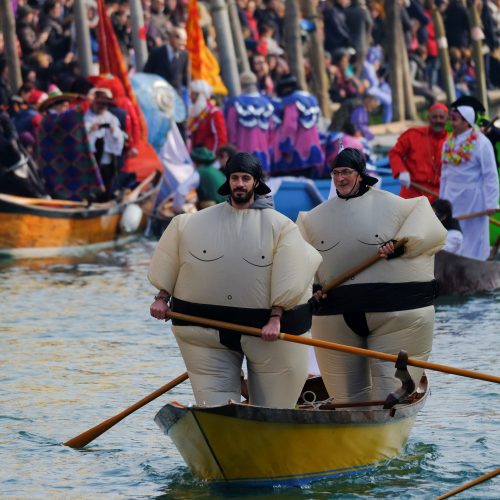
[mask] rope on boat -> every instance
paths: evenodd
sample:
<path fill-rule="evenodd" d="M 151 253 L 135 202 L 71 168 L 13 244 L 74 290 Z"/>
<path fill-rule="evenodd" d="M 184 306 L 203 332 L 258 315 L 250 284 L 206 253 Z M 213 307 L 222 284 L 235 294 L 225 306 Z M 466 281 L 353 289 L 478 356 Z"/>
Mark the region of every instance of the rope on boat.
<path fill-rule="evenodd" d="M 493 471 L 486 474 L 455 489 L 441 496 L 435 498 L 435 500 L 443 500 L 472 487 L 485 481 L 491 479 L 500 474 L 500 468 L 498 468 Z"/>
<path fill-rule="evenodd" d="M 306 407 L 314 409 L 319 409 L 323 405 L 329 404 L 333 404 L 335 398 L 331 397 L 324 400 L 316 400 L 317 396 L 315 392 L 311 390 L 308 390 L 303 392 L 301 396 L 303 401 L 303 403 L 299 406 Z M 310 399 L 305 395 L 311 395 Z"/>

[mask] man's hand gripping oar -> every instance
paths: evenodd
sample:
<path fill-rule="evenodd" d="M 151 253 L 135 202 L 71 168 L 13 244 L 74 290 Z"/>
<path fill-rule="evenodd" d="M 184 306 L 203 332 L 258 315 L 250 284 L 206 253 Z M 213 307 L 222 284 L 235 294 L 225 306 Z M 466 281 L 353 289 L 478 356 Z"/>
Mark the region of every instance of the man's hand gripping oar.
<path fill-rule="evenodd" d="M 365 270 L 380 260 L 388 258 L 395 253 L 404 251 L 404 245 L 408 242 L 408 238 L 403 238 L 397 241 L 390 241 L 386 243 L 380 248 L 378 253 L 367 259 L 355 267 L 332 279 L 322 288 L 314 292 L 313 296 L 310 300 L 310 303 L 315 307 L 319 306 L 320 301 L 326 298 L 329 291 L 344 283 L 348 280 Z"/>

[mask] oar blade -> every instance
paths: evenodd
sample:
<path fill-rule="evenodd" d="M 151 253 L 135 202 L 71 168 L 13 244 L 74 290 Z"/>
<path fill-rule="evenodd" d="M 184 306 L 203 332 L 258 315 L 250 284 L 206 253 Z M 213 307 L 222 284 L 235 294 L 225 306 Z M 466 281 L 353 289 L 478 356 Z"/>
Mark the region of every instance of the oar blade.
<path fill-rule="evenodd" d="M 75 437 L 62 444 L 73 448 L 79 449 L 84 447 L 122 420 L 129 415 L 178 385 L 188 379 L 188 373 L 186 371 L 171 381 L 123 411 Z"/>

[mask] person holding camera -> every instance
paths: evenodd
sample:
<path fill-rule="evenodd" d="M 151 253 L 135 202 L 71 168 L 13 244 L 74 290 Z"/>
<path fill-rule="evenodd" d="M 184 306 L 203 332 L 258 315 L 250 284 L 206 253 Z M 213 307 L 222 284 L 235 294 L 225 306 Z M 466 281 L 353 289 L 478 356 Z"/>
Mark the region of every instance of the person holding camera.
<path fill-rule="evenodd" d="M 89 94 L 92 98 L 90 106 L 84 117 L 85 124 L 92 153 L 93 153 L 99 166 L 106 190 L 106 197 L 112 198 L 112 186 L 113 180 L 118 172 L 117 161 L 119 157 L 123 154 L 126 136 L 125 132 L 121 128 L 119 119 L 107 109 L 113 102 L 113 97 L 112 93 L 109 89 L 97 87 L 91 90 Z"/>

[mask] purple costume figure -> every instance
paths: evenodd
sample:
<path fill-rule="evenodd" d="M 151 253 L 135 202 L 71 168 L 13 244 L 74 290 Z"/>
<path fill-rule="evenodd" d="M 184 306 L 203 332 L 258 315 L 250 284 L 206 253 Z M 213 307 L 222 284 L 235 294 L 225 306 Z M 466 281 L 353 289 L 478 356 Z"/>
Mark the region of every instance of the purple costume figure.
<path fill-rule="evenodd" d="M 272 116 L 274 108 L 269 98 L 258 93 L 256 76 L 250 72 L 244 72 L 241 76 L 242 95 L 228 99 L 225 104 L 224 111 L 229 143 L 237 147 L 238 151 L 253 154 L 261 163 L 265 172 L 269 173 L 271 165 L 270 156 Z"/>
<path fill-rule="evenodd" d="M 291 75 L 286 75 L 277 83 L 277 93 L 280 98 L 274 117 L 277 124 L 273 140 L 273 161 L 271 169 L 271 175 L 302 175 L 309 176 L 320 174 L 323 168 L 324 158 L 319 135 L 318 125 L 320 110 L 317 99 L 309 93 L 299 90 L 296 79 Z"/>

